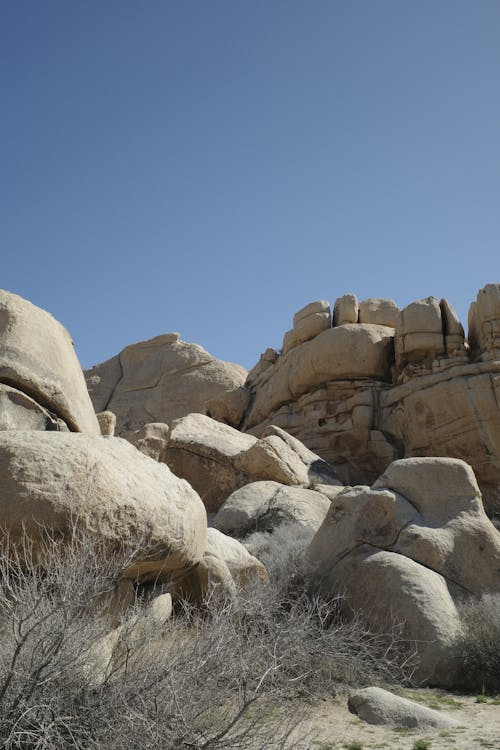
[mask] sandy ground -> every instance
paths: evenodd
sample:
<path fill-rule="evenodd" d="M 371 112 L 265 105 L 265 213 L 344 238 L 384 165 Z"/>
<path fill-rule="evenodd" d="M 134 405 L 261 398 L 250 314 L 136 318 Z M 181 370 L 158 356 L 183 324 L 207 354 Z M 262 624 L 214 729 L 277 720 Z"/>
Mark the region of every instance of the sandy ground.
<path fill-rule="evenodd" d="M 483 703 L 478 703 L 475 696 L 465 696 L 442 691 L 422 689 L 418 690 L 402 690 L 400 694 L 438 710 L 457 721 L 459 725 L 456 729 L 443 729 L 409 730 L 366 724 L 347 710 L 347 696 L 341 696 L 333 700 L 326 700 L 317 705 L 308 707 L 307 715 L 291 736 L 288 747 L 303 750 L 366 750 L 380 748 L 391 750 L 473 750 L 481 748 L 500 750 L 500 698 Z"/>

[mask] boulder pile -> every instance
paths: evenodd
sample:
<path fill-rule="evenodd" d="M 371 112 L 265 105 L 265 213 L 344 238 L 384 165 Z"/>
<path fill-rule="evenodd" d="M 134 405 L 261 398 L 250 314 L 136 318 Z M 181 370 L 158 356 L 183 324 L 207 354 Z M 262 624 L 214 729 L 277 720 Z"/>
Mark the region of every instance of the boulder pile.
<path fill-rule="evenodd" d="M 237 365 L 217 361 L 198 345 L 183 343 L 175 333 L 126 347 L 120 354 L 82 374 L 68 331 L 49 314 L 18 296 L 0 290 L 0 527 L 15 548 L 28 536 L 33 554 L 43 562 L 43 538 L 47 530 L 64 541 L 80 530 L 111 554 L 130 552 L 116 582 L 116 592 L 130 602 L 138 588 L 158 591 L 150 610 L 168 617 L 179 598 L 199 605 L 213 588 L 233 598 L 241 587 L 266 584 L 268 573 L 250 539 L 256 532 L 270 538 L 285 528 L 300 541 L 300 564 L 306 581 L 328 599 L 343 595 L 348 609 L 362 613 L 372 629 L 386 631 L 396 624 L 419 654 L 415 678 L 421 684 L 453 685 L 461 668 L 455 645 L 462 628 L 460 607 L 486 594 L 500 594 L 500 534 L 484 510 L 493 516 L 500 490 L 500 283 L 482 288 L 470 310 L 468 340 L 452 306 L 431 296 L 399 310 L 394 301 L 343 295 L 332 307 L 323 299 L 298 310 L 280 352 L 268 349 L 249 373 Z"/>

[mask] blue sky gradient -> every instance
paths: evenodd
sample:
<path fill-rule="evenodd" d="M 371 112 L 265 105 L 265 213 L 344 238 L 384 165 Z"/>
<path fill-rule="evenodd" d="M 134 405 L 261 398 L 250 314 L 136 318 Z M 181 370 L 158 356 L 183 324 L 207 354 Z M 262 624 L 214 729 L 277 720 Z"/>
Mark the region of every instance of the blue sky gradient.
<path fill-rule="evenodd" d="M 130 343 L 176 329 L 217 356 L 251 367 L 266 346 L 279 346 L 296 310 L 312 300 L 355 292 L 359 298 L 389 296 L 402 306 L 427 295 L 446 296 L 465 323 L 469 303 L 487 281 L 500 281 L 500 3 L 495 0 L 329 0 L 148 0 L 141 2 L 126 0 L 6 0 L 0 4 L 0 82 L 2 98 L 0 125 L 0 226 L 2 259 L 0 285 L 51 311 L 71 331 L 84 368 L 108 358 Z"/>

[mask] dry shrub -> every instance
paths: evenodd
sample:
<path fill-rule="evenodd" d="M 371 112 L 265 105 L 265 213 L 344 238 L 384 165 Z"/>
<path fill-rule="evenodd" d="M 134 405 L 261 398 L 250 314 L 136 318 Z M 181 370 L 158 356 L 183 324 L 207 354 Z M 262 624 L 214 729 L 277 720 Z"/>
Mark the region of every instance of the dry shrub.
<path fill-rule="evenodd" d="M 326 603 L 282 584 L 257 587 L 229 600 L 214 593 L 197 609 L 184 603 L 156 631 L 137 639 L 137 626 L 145 610 L 140 594 L 117 623 L 115 614 L 104 606 L 113 593 L 115 577 L 127 566 L 123 559 L 113 559 L 76 531 L 70 544 L 45 536 L 44 566 L 38 564 L 28 541 L 15 548 L 6 537 L 0 553 L 0 614 L 1 626 L 0 665 L 0 745 L 8 750 L 59 750 L 71 748 L 122 750 L 157 748 L 164 750 L 287 747 L 286 738 L 302 716 L 296 707 L 306 700 L 332 694 L 342 685 L 364 685 L 382 681 L 401 682 L 406 678 L 397 634 L 373 635 L 356 616 L 347 623 L 342 619 L 338 601 Z"/>
<path fill-rule="evenodd" d="M 500 594 L 487 594 L 478 599 L 471 599 L 460 608 L 463 630 L 456 647 L 458 660 L 462 666 L 459 681 L 464 688 L 485 692 L 496 693 L 500 692 Z"/>

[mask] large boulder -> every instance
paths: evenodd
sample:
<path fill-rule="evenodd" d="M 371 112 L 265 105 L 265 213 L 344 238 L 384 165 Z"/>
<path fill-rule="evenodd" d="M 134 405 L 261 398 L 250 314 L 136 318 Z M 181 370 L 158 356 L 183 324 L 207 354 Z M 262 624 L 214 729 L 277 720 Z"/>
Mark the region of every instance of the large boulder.
<path fill-rule="evenodd" d="M 372 378 L 390 382 L 393 357 L 393 344 L 394 330 L 388 327 L 369 324 L 351 324 L 347 323 L 323 331 L 312 339 L 296 347 L 278 359 L 275 365 L 267 371 L 267 379 L 256 389 L 255 396 L 245 416 L 244 426 L 247 430 L 260 424 L 273 411 L 330 380 L 363 379 Z"/>
<path fill-rule="evenodd" d="M 447 685 L 453 682 L 459 665 L 455 659 L 454 644 L 461 627 L 457 606 L 463 601 L 486 592 L 500 592 L 500 534 L 485 515 L 478 486 L 471 468 L 459 459 L 420 458 L 395 461 L 372 487 L 359 486 L 343 490 L 333 499 L 329 512 L 307 550 L 306 557 L 311 578 L 324 594 L 332 595 L 344 590 L 351 608 L 364 612 L 372 626 L 382 630 L 389 627 L 392 618 L 404 623 L 405 636 L 417 642 L 420 662 L 416 677 L 422 681 Z"/>
<path fill-rule="evenodd" d="M 219 510 L 213 521 L 214 527 L 224 533 L 233 536 L 243 537 L 255 531 L 273 531 L 282 524 L 296 524 L 309 530 L 312 537 L 323 521 L 330 507 L 330 499 L 319 492 L 299 487 L 289 487 L 273 481 L 258 481 L 244 486 L 232 493 Z"/>
<path fill-rule="evenodd" d="M 187 479 L 203 499 L 208 511 L 215 512 L 233 491 L 249 483 L 261 480 L 277 481 L 282 484 L 308 486 L 320 484 L 340 485 L 333 468 L 291 436 L 278 428 L 271 427 L 263 438 L 257 440 L 254 436 L 244 433 L 201 414 L 192 414 L 173 422 L 164 459 L 176 475 Z"/>
<path fill-rule="evenodd" d="M 128 346 L 117 356 L 86 371 L 85 376 L 89 392 L 96 411 L 111 410 L 117 417 L 117 434 L 140 429 L 147 423 L 158 422 L 167 424 L 192 412 L 206 413 L 209 402 L 221 395 L 243 385 L 248 371 L 238 365 L 217 360 L 199 345 L 181 341 L 178 333 L 170 333 Z"/>
<path fill-rule="evenodd" d="M 206 513 L 200 498 L 187 482 L 174 476 L 167 467 L 145 456 L 123 439 L 86 436 L 72 433 L 8 431 L 0 434 L 0 525 L 16 544 L 26 535 L 35 543 L 35 555 L 47 529 L 55 535 L 71 536 L 75 528 L 80 529 L 112 551 L 131 550 L 131 557 L 123 576 L 145 580 L 169 575 L 172 571 L 187 570 L 201 559 L 206 543 Z"/>
<path fill-rule="evenodd" d="M 56 425 L 59 419 L 72 431 L 82 432 L 91 435 L 100 435 L 100 429 L 85 385 L 85 381 L 69 334 L 63 326 L 47 312 L 19 296 L 0 289 L 0 382 L 18 391 L 26 397 L 21 408 L 22 395 L 17 396 L 3 388 L 3 396 L 0 402 L 0 421 L 3 425 L 2 429 L 29 429 L 44 430 L 49 422 Z M 18 413 L 19 423 L 11 420 L 15 409 Z M 2 419 L 3 406 L 10 415 Z M 33 402 L 39 406 L 39 416 L 35 419 L 36 407 Z M 50 423 L 47 429 L 54 429 Z"/>
<path fill-rule="evenodd" d="M 176 475 L 187 479 L 200 495 L 209 511 L 216 511 L 222 503 L 233 491 L 247 482 L 248 478 L 236 469 L 233 464 L 234 458 L 254 445 L 257 439 L 201 414 L 191 414 L 173 422 L 168 445 L 165 454 L 165 461 Z"/>

